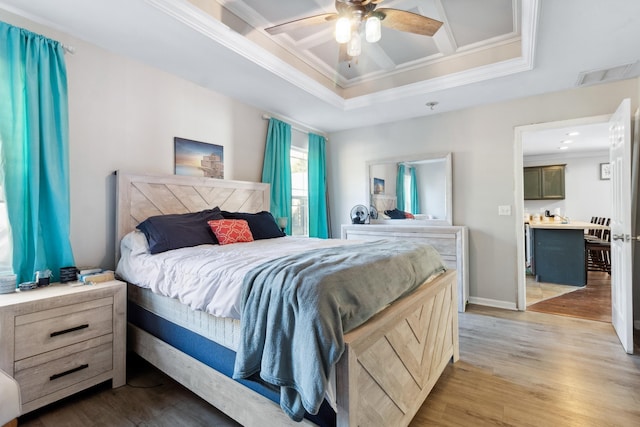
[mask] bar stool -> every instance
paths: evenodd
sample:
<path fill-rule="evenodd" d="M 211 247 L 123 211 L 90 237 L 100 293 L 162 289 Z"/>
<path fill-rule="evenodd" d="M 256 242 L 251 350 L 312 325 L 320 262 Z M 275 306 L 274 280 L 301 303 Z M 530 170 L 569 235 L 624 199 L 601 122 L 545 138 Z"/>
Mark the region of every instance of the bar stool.
<path fill-rule="evenodd" d="M 585 237 L 585 247 L 587 267 L 587 271 L 603 271 L 611 274 L 610 243 L 610 229 L 600 229 L 591 237 Z M 610 222 L 610 218 L 600 218 L 597 220 L 597 224 L 609 226 Z"/>

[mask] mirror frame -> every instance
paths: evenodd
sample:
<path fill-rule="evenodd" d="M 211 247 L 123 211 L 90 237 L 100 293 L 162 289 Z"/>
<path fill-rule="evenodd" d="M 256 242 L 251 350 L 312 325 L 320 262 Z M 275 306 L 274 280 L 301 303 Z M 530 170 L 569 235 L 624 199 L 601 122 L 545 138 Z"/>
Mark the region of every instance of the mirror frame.
<path fill-rule="evenodd" d="M 366 162 L 367 172 L 367 189 L 368 193 L 367 198 L 371 207 L 372 203 L 373 188 L 371 187 L 373 178 L 371 171 L 371 166 L 383 164 L 403 162 L 413 162 L 431 160 L 445 160 L 446 185 L 445 194 L 446 199 L 445 204 L 446 213 L 445 218 L 439 219 L 409 219 L 405 220 L 399 219 L 371 219 L 370 224 L 407 225 L 422 225 L 449 226 L 453 226 L 452 193 L 452 155 L 450 151 L 447 153 L 432 153 L 412 155 L 381 159 L 375 159 Z"/>

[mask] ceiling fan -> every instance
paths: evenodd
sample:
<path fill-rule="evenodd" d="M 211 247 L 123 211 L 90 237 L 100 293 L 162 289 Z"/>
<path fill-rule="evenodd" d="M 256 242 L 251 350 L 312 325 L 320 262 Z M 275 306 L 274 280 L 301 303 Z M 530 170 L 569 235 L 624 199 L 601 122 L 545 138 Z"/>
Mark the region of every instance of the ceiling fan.
<path fill-rule="evenodd" d="M 428 36 L 433 36 L 443 24 L 442 22 L 416 13 L 390 8 L 376 8 L 384 0 L 335 0 L 335 6 L 337 13 L 329 13 L 307 17 L 273 26 L 265 29 L 269 34 L 274 35 L 313 25 L 336 21 L 335 37 L 337 42 L 342 46 L 346 44 L 346 52 L 349 57 L 355 57 L 361 54 L 361 38 L 360 33 L 364 25 L 365 39 L 372 44 L 381 39 L 381 25 L 397 30 Z"/>

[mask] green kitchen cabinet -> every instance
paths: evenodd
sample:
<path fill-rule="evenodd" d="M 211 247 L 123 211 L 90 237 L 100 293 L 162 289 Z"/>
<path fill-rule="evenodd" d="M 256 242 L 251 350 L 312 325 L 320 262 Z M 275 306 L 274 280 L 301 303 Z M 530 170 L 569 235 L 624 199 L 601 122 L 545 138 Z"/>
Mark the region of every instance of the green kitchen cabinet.
<path fill-rule="evenodd" d="M 559 165 L 528 167 L 524 167 L 524 200 L 565 199 L 565 182 L 564 177 L 565 169 L 565 165 Z"/>

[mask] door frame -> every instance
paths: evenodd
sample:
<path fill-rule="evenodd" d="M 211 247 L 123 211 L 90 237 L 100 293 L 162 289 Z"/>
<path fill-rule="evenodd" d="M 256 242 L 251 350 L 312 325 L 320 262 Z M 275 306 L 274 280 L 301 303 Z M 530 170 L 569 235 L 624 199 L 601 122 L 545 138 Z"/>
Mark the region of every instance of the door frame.
<path fill-rule="evenodd" d="M 522 311 L 526 311 L 526 280 L 524 228 L 523 224 L 524 210 L 524 188 L 523 175 L 522 171 L 524 166 L 523 157 L 523 147 L 522 140 L 525 133 L 568 127 L 579 127 L 585 125 L 604 123 L 608 123 L 611 114 L 592 116 L 581 118 L 519 126 L 514 128 L 515 133 L 514 142 L 514 183 L 516 238 L 517 277 L 516 306 L 517 310 Z"/>

